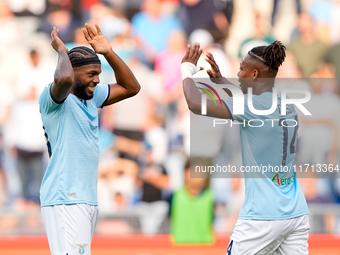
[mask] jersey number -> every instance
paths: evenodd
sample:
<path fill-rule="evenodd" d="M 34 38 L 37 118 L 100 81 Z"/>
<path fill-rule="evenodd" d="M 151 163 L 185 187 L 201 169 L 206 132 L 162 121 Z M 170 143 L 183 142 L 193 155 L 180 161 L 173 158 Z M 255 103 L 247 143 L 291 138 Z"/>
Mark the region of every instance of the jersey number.
<path fill-rule="evenodd" d="M 279 119 L 279 126 L 282 126 L 283 130 L 283 151 L 282 166 L 284 166 L 286 165 L 288 145 L 288 128 L 287 123 L 285 127 L 282 123 L 286 122 L 286 118 L 283 118 Z M 296 125 L 294 128 L 294 133 L 291 141 L 289 146 L 290 154 L 295 154 L 296 152 L 296 147 L 295 145 L 297 137 L 297 132 L 299 127 L 298 124 L 298 118 L 299 117 L 295 116 Z"/>

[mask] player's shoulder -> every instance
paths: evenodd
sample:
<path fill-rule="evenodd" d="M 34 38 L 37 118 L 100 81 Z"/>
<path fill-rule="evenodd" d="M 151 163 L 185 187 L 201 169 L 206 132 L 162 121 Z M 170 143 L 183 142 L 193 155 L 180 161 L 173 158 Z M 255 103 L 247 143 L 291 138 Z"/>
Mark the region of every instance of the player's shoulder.
<path fill-rule="evenodd" d="M 255 108 L 259 110 L 264 109 L 268 109 L 272 106 L 275 96 L 277 96 L 270 92 L 266 92 L 259 95 L 252 95 L 251 99 L 252 103 Z M 248 104 L 249 99 L 249 95 L 245 94 L 245 99 L 247 102 Z M 260 108 L 256 108 L 255 106 L 259 107 Z"/>
<path fill-rule="evenodd" d="M 44 88 L 41 93 L 39 97 L 39 102 L 42 100 L 46 99 L 46 97 L 50 92 L 51 87 L 53 83 L 53 82 L 49 83 L 44 87 Z"/>

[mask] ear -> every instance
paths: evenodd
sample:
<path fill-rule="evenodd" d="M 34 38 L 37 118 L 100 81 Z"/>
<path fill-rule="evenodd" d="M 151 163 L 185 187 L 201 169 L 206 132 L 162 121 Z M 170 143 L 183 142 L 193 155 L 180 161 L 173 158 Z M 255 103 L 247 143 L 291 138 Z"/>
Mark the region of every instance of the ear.
<path fill-rule="evenodd" d="M 254 80 L 259 77 L 259 70 L 258 69 L 254 69 L 253 72 L 253 78 L 252 76 L 253 80 Z"/>

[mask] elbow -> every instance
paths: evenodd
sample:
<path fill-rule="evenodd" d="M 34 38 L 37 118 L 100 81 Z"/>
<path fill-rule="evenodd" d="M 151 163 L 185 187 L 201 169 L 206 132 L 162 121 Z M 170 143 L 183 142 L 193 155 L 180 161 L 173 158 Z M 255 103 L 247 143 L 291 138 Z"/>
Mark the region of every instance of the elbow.
<path fill-rule="evenodd" d="M 134 95 L 137 95 L 141 89 L 141 87 L 139 83 L 137 81 L 136 87 L 135 85 Z"/>
<path fill-rule="evenodd" d="M 197 115 L 201 115 L 201 113 L 200 109 L 195 108 L 191 107 L 193 108 L 189 108 L 191 112 Z"/>
<path fill-rule="evenodd" d="M 188 102 L 188 107 L 191 112 L 197 115 L 201 115 L 201 108 L 199 104 L 196 104 L 192 102 Z"/>
<path fill-rule="evenodd" d="M 134 88 L 129 90 L 131 91 L 129 91 L 130 97 L 137 95 L 141 89 L 141 87 L 139 83 L 138 82 L 132 87 Z"/>
<path fill-rule="evenodd" d="M 64 72 L 61 76 L 55 76 L 54 79 L 55 83 L 60 84 L 66 85 L 71 87 L 74 82 L 74 73 L 72 72 L 66 73 L 68 72 Z"/>

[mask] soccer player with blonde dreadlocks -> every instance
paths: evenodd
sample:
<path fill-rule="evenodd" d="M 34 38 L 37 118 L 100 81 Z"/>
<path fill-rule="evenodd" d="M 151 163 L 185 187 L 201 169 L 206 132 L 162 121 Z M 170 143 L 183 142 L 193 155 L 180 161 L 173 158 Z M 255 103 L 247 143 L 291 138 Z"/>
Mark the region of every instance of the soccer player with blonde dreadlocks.
<path fill-rule="evenodd" d="M 234 98 L 230 90 L 224 89 L 231 97 L 223 101 L 224 105 L 215 104 L 213 100 L 207 100 L 206 115 L 210 117 L 235 120 L 243 124 L 254 119 L 266 123 L 262 126 L 240 125 L 242 155 L 243 167 L 256 167 L 267 165 L 274 167 L 293 166 L 296 153 L 296 145 L 298 125 L 298 116 L 294 106 L 289 105 L 286 115 L 281 114 L 281 95 L 273 95 L 273 89 L 278 69 L 285 59 L 285 47 L 278 40 L 269 45 L 256 47 L 249 51 L 241 63 L 238 75 L 241 89 L 244 95 L 244 114 L 233 114 Z M 245 173 L 245 181 L 246 193 L 244 202 L 228 246 L 227 255 L 270 255 L 274 254 L 291 255 L 303 255 L 308 254 L 309 221 L 307 204 L 297 179 L 295 170 L 286 173 L 281 171 L 258 174 L 254 173 Z M 187 103 L 191 111 L 196 114 L 201 114 L 201 94 L 191 78 L 199 69 L 196 67 L 197 61 L 202 53 L 199 44 L 195 43 L 191 48 L 189 44 L 181 65 L 184 92 Z M 211 54 L 207 53 L 206 60 L 211 66 L 211 70 L 206 71 L 214 83 L 231 84 L 228 80 L 221 76 L 219 68 Z M 252 106 L 257 110 L 267 110 L 271 108 L 273 103 L 273 98 L 277 99 L 277 109 L 269 115 L 256 115 L 248 108 L 248 88 L 252 88 Z M 286 123 L 287 119 L 296 121 L 297 125 L 293 126 Z"/>

